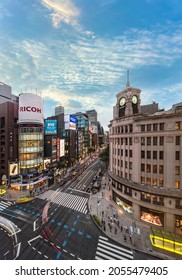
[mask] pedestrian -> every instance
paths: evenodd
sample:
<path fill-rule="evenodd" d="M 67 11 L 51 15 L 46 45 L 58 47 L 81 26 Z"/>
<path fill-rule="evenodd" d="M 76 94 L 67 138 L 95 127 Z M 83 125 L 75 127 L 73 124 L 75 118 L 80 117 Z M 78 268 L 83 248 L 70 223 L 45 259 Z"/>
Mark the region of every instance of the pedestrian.
<path fill-rule="evenodd" d="M 106 229 L 105 224 L 104 226 L 104 232 Z"/>
<path fill-rule="evenodd" d="M 117 228 L 115 226 L 115 234 L 117 234 Z"/>
<path fill-rule="evenodd" d="M 125 236 L 124 234 L 124 240 L 126 243 L 127 238 L 126 234 Z"/>
<path fill-rule="evenodd" d="M 122 224 L 120 228 L 120 229 L 122 233 L 123 228 Z"/>
<path fill-rule="evenodd" d="M 131 234 L 129 235 L 130 241 L 132 244 L 132 238 Z"/>

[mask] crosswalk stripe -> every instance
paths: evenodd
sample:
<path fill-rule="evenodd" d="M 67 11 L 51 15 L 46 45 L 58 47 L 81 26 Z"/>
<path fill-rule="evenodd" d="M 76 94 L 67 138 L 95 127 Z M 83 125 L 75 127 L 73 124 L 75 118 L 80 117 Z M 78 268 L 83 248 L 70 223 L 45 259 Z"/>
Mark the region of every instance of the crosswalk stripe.
<path fill-rule="evenodd" d="M 110 242 L 109 242 L 108 238 L 101 235 L 99 238 L 97 247 L 96 252 L 95 259 L 112 259 L 121 260 L 121 259 L 125 260 L 129 260 L 133 259 L 133 255 L 132 251 L 121 246 L 116 245 Z"/>
<path fill-rule="evenodd" d="M 77 211 L 81 212 L 85 214 L 88 212 L 87 207 L 88 197 L 82 197 L 77 195 L 69 194 L 71 193 L 57 192 L 49 190 L 48 192 L 43 194 L 44 195 L 37 196 L 41 199 L 45 199 L 62 206 L 70 208 Z"/>
<path fill-rule="evenodd" d="M 2 211 L 7 208 L 13 204 L 13 202 L 7 201 L 1 201 L 0 204 L 0 210 Z"/>
<path fill-rule="evenodd" d="M 103 244 L 99 244 L 99 247 L 96 249 L 101 250 L 103 249 L 101 248 L 104 248 L 108 250 L 108 254 L 110 249 L 111 251 L 112 249 L 112 252 L 114 252 L 118 254 L 119 255 L 131 258 L 133 257 L 131 255 L 128 250 L 128 253 L 122 252 L 119 251 L 115 249 L 110 247 L 110 248 L 111 249 L 107 248 L 109 247 Z"/>
<path fill-rule="evenodd" d="M 107 244 L 108 247 L 115 248 L 122 251 L 123 252 L 127 252 L 127 254 L 133 255 L 133 253 L 132 252 L 127 250 L 127 249 L 120 247 L 116 245 L 112 244 L 109 245 L 108 242 L 106 242 L 102 240 L 100 240 L 99 244 L 103 244 L 101 243 Z"/>

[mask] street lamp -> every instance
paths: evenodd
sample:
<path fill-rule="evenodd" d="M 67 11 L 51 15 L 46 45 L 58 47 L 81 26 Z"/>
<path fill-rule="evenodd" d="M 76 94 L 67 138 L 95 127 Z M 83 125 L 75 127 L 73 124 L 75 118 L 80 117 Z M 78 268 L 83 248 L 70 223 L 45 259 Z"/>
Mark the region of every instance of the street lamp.
<path fill-rule="evenodd" d="M 21 180 L 20 183 L 21 183 L 20 188 L 20 198 L 22 194 L 22 187 L 23 177 L 24 176 L 20 175 L 19 176 Z"/>

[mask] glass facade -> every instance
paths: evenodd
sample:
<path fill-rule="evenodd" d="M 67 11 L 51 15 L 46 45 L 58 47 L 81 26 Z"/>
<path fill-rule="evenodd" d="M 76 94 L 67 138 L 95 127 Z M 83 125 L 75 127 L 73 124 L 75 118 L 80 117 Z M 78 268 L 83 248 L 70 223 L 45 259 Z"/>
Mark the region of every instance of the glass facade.
<path fill-rule="evenodd" d="M 19 128 L 19 162 L 20 174 L 28 174 L 34 172 L 38 172 L 42 171 L 43 167 L 43 158 L 44 144 L 43 131 L 43 127 L 28 126 Z"/>

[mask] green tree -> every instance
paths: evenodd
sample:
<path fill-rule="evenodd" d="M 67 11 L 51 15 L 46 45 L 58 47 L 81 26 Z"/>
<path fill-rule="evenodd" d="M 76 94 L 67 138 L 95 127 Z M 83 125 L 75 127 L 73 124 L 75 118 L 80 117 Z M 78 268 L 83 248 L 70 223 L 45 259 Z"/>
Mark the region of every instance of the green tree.
<path fill-rule="evenodd" d="M 100 160 L 104 162 L 106 164 L 106 168 L 108 166 L 109 162 L 109 144 L 99 155 Z"/>

